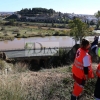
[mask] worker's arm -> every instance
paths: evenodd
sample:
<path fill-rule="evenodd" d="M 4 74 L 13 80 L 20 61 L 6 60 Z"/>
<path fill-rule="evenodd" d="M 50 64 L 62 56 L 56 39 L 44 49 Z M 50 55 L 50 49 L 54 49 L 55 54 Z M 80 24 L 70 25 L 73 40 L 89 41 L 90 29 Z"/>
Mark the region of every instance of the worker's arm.
<path fill-rule="evenodd" d="M 88 76 L 88 74 L 89 70 L 88 72 L 89 68 L 87 67 L 89 67 L 91 63 L 88 55 L 86 55 L 83 59 L 84 72 L 85 76 L 86 74 L 86 79 Z"/>

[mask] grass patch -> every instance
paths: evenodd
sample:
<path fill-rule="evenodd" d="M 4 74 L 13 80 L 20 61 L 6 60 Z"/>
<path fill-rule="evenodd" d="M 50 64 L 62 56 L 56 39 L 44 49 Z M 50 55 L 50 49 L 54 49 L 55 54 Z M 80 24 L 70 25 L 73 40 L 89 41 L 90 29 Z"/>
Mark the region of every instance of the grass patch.
<path fill-rule="evenodd" d="M 13 73 L 12 73 L 8 75 L 0 75 L 0 91 L 1 97 L 0 95 L 0 100 L 70 100 L 70 98 L 73 87 L 74 80 L 72 78 L 70 70 L 71 66 L 60 67 L 56 68 L 48 69 L 43 69 L 37 72 L 32 72 L 28 70 L 28 66 L 30 65 L 20 62 L 19 62 L 14 65 L 13 66 Z M 83 92 L 81 97 L 80 100 L 94 100 L 93 98 L 93 94 L 95 86 L 96 78 L 92 79 L 94 80 L 88 80 L 87 84 L 85 86 L 84 92 Z M 0 62 L 1 64 L 1 60 Z M 5 66 L 4 64 L 3 66 Z"/>
<path fill-rule="evenodd" d="M 14 37 L 21 38 L 35 37 L 40 36 L 38 37 L 51 36 L 65 36 L 70 35 L 66 32 L 70 30 L 64 29 L 56 28 L 58 29 L 54 28 L 45 27 L 47 28 L 42 27 L 44 28 L 36 26 L 35 27 L 30 25 L 21 25 L 23 26 L 18 27 L 20 26 L 1 26 L 0 28 L 0 32 L 1 36 L 0 37 L 3 39 L 0 39 L 1 40 L 3 40 L 5 36 L 6 41 L 7 40 L 9 40 L 8 36 L 9 37 L 16 38 Z M 16 35 L 17 33 L 17 37 Z"/>

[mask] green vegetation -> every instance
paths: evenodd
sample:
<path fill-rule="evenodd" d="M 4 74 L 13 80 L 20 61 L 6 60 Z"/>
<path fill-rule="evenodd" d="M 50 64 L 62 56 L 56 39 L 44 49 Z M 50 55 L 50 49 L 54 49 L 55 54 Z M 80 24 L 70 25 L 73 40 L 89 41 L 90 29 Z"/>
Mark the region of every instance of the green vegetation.
<path fill-rule="evenodd" d="M 96 12 L 98 13 L 95 13 L 96 18 L 97 16 L 98 22 L 96 26 L 96 29 L 99 29 L 100 23 L 100 11 Z"/>
<path fill-rule="evenodd" d="M 56 12 L 52 9 L 40 8 L 35 8 L 29 9 L 25 8 L 27 9 L 22 9 L 22 10 L 17 12 L 17 13 L 25 16 L 30 16 L 28 17 L 32 16 L 32 17 L 37 14 L 43 14 L 54 15 L 52 14 Z"/>
<path fill-rule="evenodd" d="M 71 35 L 75 41 L 76 45 L 78 40 L 81 42 L 82 38 L 86 36 L 87 34 L 88 36 L 88 32 L 89 28 L 88 28 L 86 23 L 82 22 L 80 19 L 76 18 L 74 20 L 70 21 L 69 25 L 71 29 L 70 33 L 70 37 Z"/>
<path fill-rule="evenodd" d="M 12 18 L 7 21 L 2 19 L 1 17 L 0 24 L 0 41 L 3 40 L 13 40 L 15 38 L 21 38 L 36 37 L 54 36 L 72 36 L 75 40 L 77 43 L 77 39 L 78 40 L 87 35 L 87 36 L 91 36 L 97 34 L 92 32 L 94 30 L 95 26 L 89 26 L 89 28 L 87 28 L 87 25 L 79 20 L 74 21 L 76 20 L 75 19 L 70 21 L 69 25 L 68 23 L 67 25 L 66 22 L 67 19 L 63 17 L 64 18 L 60 20 L 64 23 L 53 23 L 55 22 L 47 23 L 42 23 L 26 22 L 19 22 Z M 74 27 L 73 25 L 74 22 Z M 60 16 L 60 13 L 59 14 Z"/>
<path fill-rule="evenodd" d="M 71 92 L 73 88 L 73 85 L 74 81 L 72 77 L 71 71 L 72 65 L 68 66 L 61 67 L 49 69 L 43 69 L 37 72 L 32 72 L 28 70 L 29 65 L 28 64 L 24 64 L 20 62 L 16 63 L 15 65 L 9 64 L 3 61 L 0 61 L 0 65 L 2 63 L 6 65 L 7 66 L 11 67 L 12 71 L 7 70 L 8 71 L 6 75 L 4 72 L 2 75 L 1 71 L 3 72 L 4 69 L 5 72 L 5 68 L 9 68 L 4 66 L 3 64 L 3 69 L 1 69 L 0 70 L 0 91 L 1 97 L 0 95 L 0 100 L 70 100 Z M 93 97 L 94 87 L 95 89 L 96 78 L 95 78 L 91 80 L 88 80 L 86 85 L 85 86 L 84 92 L 81 94 L 80 99 L 81 100 L 94 100 Z M 94 64 L 93 67 L 94 69 Z"/>
<path fill-rule="evenodd" d="M 58 27 L 58 29 L 52 28 L 48 28 L 40 27 L 28 26 L 24 25 L 22 26 L 1 26 L 0 29 L 0 38 L 1 40 L 10 39 L 14 39 L 15 37 L 20 38 L 34 37 L 39 36 L 39 37 L 50 36 L 68 36 L 69 34 L 69 30 L 65 29 L 64 30 L 60 30 Z"/>
<path fill-rule="evenodd" d="M 15 38 L 15 37 L 18 38 L 24 38 L 31 37 L 35 37 L 40 36 L 38 37 L 51 36 L 73 36 L 77 37 L 76 34 L 76 33 L 79 34 L 81 33 L 77 33 L 76 29 L 75 31 L 76 27 L 73 28 L 71 27 L 72 28 L 71 32 L 69 28 L 70 24 L 68 25 L 69 24 L 65 24 L 65 27 L 67 28 L 63 28 L 63 24 L 56 24 L 56 22 L 52 28 L 52 22 L 51 24 L 49 23 L 39 23 L 23 22 L 17 22 L 13 19 L 12 19 L 8 21 L 2 21 L 2 22 L 0 26 L 0 40 L 4 40 L 9 39 L 11 40 Z M 89 27 L 90 34 L 88 32 L 87 35 L 94 35 L 95 34 L 91 32 L 94 30 L 94 27 L 90 26 L 92 27 Z M 82 29 L 80 26 L 80 29 L 78 27 L 78 30 L 85 29 L 87 27 L 83 27 L 82 25 Z M 86 31 L 86 32 L 88 31 L 84 30 L 80 31 L 83 33 Z M 76 32 L 75 34 L 72 32 Z M 80 22 L 75 22 L 78 23 Z M 71 22 L 73 22 L 72 20 Z"/>

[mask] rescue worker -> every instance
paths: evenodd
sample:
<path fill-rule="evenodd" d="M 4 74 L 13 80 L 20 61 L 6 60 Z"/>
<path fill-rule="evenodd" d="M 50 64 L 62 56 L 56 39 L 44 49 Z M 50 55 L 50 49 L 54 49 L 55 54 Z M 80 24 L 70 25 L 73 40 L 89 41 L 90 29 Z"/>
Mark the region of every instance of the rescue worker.
<path fill-rule="evenodd" d="M 95 100 L 100 100 L 100 64 L 99 62 L 96 72 L 97 77 L 98 77 L 96 82 L 94 94 Z M 98 46 L 98 41 L 99 37 L 97 36 L 95 36 L 94 40 L 91 46 L 91 50 L 98 56 L 99 56 L 99 61 L 100 59 L 100 48 Z"/>
<path fill-rule="evenodd" d="M 84 39 L 83 38 L 81 45 L 81 47 L 77 50 L 73 66 L 72 67 L 72 71 L 74 80 L 75 80 L 72 93 L 71 98 L 71 100 L 77 100 L 77 99 L 80 95 L 82 92 L 84 88 L 85 83 L 87 79 L 92 78 L 94 77 L 91 66 L 91 58 L 89 54 L 88 53 L 90 46 L 90 44 L 88 40 Z"/>

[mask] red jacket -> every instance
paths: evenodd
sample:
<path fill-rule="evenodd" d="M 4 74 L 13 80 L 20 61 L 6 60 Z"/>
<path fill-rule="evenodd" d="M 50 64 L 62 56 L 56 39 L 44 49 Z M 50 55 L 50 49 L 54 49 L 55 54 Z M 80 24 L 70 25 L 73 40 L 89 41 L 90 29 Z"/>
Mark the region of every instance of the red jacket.
<path fill-rule="evenodd" d="M 86 51 L 81 48 L 80 47 L 77 51 L 76 55 L 72 69 L 72 73 L 77 77 L 81 79 L 86 79 L 84 72 L 83 59 L 86 55 L 88 55 L 90 59 L 90 63 L 91 61 L 91 57 Z M 87 68 L 89 69 L 88 76 L 88 78 L 93 78 L 94 77 L 91 65 Z"/>

